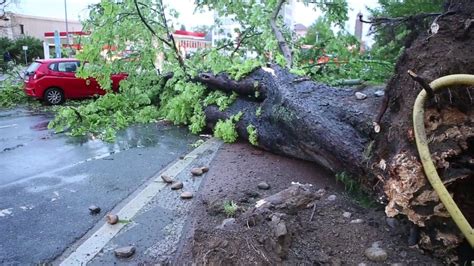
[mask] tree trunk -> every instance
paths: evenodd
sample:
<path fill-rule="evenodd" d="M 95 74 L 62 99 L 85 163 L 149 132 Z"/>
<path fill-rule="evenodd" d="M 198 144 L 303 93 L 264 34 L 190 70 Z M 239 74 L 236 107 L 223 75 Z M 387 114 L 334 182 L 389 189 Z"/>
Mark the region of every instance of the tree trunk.
<path fill-rule="evenodd" d="M 433 250 L 438 255 L 446 254 L 462 242 L 462 237 L 425 177 L 414 142 L 412 119 L 413 104 L 421 87 L 406 74 L 411 70 L 430 80 L 449 74 L 462 73 L 474 73 L 474 31 L 468 22 L 474 12 L 474 2 L 459 0 L 452 2 L 450 9 L 456 13 L 438 18 L 439 32 L 430 36 L 425 34 L 418 36 L 400 58 L 396 68 L 396 73 L 387 86 L 385 98 L 375 97 L 373 88 L 363 91 L 368 97 L 363 100 L 357 100 L 352 89 L 329 87 L 292 74 L 287 70 L 274 65 L 256 70 L 241 81 L 233 81 L 222 75 L 203 74 L 196 79 L 212 89 L 233 90 L 241 95 L 224 113 L 214 106 L 207 107 L 206 112 L 208 127 L 212 128 L 219 119 L 225 119 L 241 111 L 243 115 L 237 125 L 238 134 L 243 138 L 248 138 L 247 125 L 254 125 L 258 133 L 258 146 L 266 150 L 318 163 L 335 173 L 348 172 L 369 190 L 374 191 L 378 199 L 386 204 L 387 216 L 404 215 L 422 229 L 419 243 L 422 247 Z M 474 150 L 474 116 L 472 108 L 473 90 L 469 88 L 453 89 L 436 96 L 426 107 L 425 122 L 433 158 L 439 173 L 469 222 L 474 225 L 474 202 L 472 191 L 474 180 L 472 155 Z M 388 108 L 380 123 L 381 131 L 376 134 L 373 124 L 384 105 Z"/>

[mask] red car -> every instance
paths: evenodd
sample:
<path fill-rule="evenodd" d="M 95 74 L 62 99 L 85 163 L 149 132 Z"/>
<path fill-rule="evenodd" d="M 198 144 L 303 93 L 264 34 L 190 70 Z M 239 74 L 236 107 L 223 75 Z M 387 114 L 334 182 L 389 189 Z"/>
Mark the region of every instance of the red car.
<path fill-rule="evenodd" d="M 24 80 L 25 82 L 24 90 L 27 95 L 39 99 L 43 100 L 50 104 L 55 105 L 63 103 L 67 99 L 77 99 L 90 97 L 96 95 L 103 95 L 107 92 L 101 88 L 97 81 L 93 78 L 82 79 L 75 76 L 75 73 L 81 63 L 78 59 L 63 58 L 61 59 L 53 59 L 37 60 L 30 65 L 26 71 Z M 123 73 L 111 75 L 113 91 L 118 91 L 120 81 L 127 78 L 128 74 Z"/>

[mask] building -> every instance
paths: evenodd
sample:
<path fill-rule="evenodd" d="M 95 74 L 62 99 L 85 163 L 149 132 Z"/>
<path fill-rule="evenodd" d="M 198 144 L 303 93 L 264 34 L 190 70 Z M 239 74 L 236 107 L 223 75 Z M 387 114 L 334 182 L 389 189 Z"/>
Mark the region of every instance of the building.
<path fill-rule="evenodd" d="M 176 45 L 184 55 L 196 52 L 198 49 L 209 48 L 213 45 L 210 39 L 206 37 L 206 33 L 186 31 L 184 30 L 176 30 L 173 34 L 174 40 L 175 38 Z"/>
<path fill-rule="evenodd" d="M 65 20 L 61 19 L 50 18 L 26 15 L 18 14 L 7 12 L 0 21 L 0 37 L 6 37 L 10 39 L 16 39 L 23 36 L 28 36 L 37 38 L 43 40 L 45 32 L 52 32 L 57 31 L 62 32 L 66 32 L 66 25 Z M 82 29 L 82 24 L 78 21 L 68 20 L 68 32 L 80 32 Z"/>
<path fill-rule="evenodd" d="M 297 38 L 300 38 L 305 37 L 308 31 L 308 28 L 304 25 L 299 23 L 294 25 L 294 31 L 296 35 Z"/>

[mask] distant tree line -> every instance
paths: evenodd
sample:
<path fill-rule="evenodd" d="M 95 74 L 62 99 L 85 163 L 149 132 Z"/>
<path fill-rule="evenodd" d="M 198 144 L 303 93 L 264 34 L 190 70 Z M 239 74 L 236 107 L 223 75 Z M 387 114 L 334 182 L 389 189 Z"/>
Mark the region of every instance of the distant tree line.
<path fill-rule="evenodd" d="M 32 62 L 36 58 L 43 56 L 43 48 L 42 41 L 36 38 L 28 36 L 25 36 L 14 40 L 4 37 L 0 37 L 0 51 L 1 55 L 0 58 L 0 65 L 2 70 L 6 70 L 9 61 L 20 64 L 24 64 L 25 60 L 24 52 L 22 48 L 24 46 L 28 46 L 27 54 L 27 58 L 28 62 Z"/>

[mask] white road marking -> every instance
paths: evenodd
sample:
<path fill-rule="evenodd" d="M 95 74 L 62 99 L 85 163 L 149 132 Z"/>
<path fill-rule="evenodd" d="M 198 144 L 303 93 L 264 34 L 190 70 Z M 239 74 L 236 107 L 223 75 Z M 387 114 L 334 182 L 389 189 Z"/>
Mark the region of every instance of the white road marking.
<path fill-rule="evenodd" d="M 167 185 L 162 181 L 160 176 L 163 175 L 175 176 L 181 172 L 205 151 L 220 144 L 218 140 L 211 138 L 190 153 L 182 160 L 178 161 L 153 177 L 153 181 L 148 185 L 121 209 L 117 213 L 121 220 L 131 220 L 145 205 L 149 203 L 160 190 Z M 79 246 L 65 259 L 59 265 L 85 265 L 97 255 L 115 235 L 117 235 L 126 224 L 120 223 L 113 225 L 105 223 L 100 228 Z"/>
<path fill-rule="evenodd" d="M 12 208 L 9 208 L 5 209 L 0 209 L 0 217 L 10 216 L 12 213 Z"/>
<path fill-rule="evenodd" d="M 16 124 L 9 124 L 11 125 L 6 125 L 0 126 L 0 129 L 8 128 L 12 127 L 16 127 L 18 125 Z"/>

